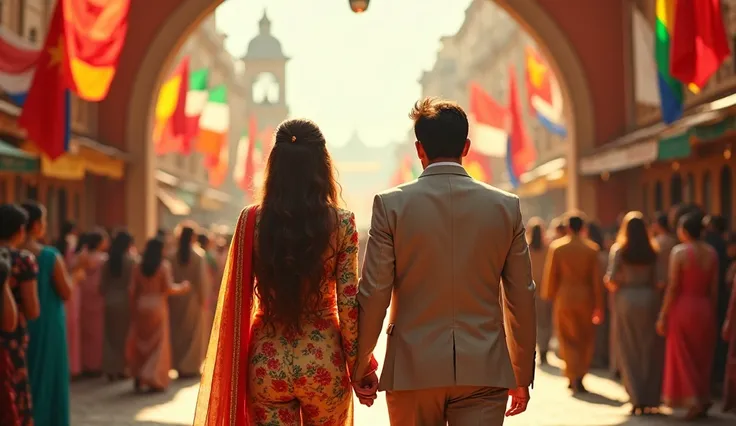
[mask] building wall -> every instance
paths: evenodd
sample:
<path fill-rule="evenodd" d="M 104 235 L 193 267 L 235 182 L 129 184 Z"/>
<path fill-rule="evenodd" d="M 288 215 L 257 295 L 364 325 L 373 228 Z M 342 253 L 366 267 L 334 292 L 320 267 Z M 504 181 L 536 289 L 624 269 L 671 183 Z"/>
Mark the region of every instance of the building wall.
<path fill-rule="evenodd" d="M 473 82 L 480 84 L 500 105 L 509 105 L 509 78 L 510 66 L 516 71 L 517 91 L 522 117 L 527 128 L 527 133 L 534 143 L 537 150 L 536 166 L 558 158 L 565 157 L 568 143 L 566 139 L 547 131 L 529 111 L 525 80 L 527 46 L 537 47 L 535 41 L 509 14 L 492 2 L 481 0 L 474 0 L 467 9 L 464 23 L 455 35 L 443 38 L 434 67 L 423 74 L 420 80 L 423 96 L 438 96 L 456 100 L 464 108 L 468 109 L 468 83 Z M 527 210 L 531 212 L 564 210 L 566 203 L 564 189 L 555 189 L 549 197 L 539 193 L 527 200 Z M 508 174 L 504 158 L 491 158 L 492 183 L 501 186 L 508 186 Z"/>

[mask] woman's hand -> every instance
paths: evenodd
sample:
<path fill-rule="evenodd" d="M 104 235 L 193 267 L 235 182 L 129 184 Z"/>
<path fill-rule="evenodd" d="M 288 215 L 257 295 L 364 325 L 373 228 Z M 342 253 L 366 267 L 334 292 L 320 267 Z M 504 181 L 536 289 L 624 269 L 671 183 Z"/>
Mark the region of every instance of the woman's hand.
<path fill-rule="evenodd" d="M 661 336 L 666 336 L 666 322 L 663 316 L 660 316 L 657 321 L 656 324 L 656 329 L 657 333 Z"/>
<path fill-rule="evenodd" d="M 619 287 L 613 281 L 607 280 L 605 282 L 605 286 L 608 291 L 612 293 L 614 293 L 618 291 Z"/>
<path fill-rule="evenodd" d="M 353 383 L 353 389 L 360 403 L 368 407 L 371 407 L 377 397 L 377 392 L 379 380 L 375 370 L 359 381 Z"/>

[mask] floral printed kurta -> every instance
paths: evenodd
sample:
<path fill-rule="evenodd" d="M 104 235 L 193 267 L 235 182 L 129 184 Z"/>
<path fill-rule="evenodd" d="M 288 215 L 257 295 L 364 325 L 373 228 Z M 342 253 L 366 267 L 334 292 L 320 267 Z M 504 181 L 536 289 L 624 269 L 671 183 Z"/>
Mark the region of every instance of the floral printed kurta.
<path fill-rule="evenodd" d="M 301 332 L 287 332 L 277 325 L 273 329 L 263 324 L 263 312 L 256 306 L 253 324 L 250 357 L 250 376 L 249 395 L 253 418 L 257 426 L 290 426 L 294 425 L 347 426 L 353 425 L 351 375 L 357 359 L 358 306 L 357 302 L 358 236 L 353 213 L 345 210 L 339 210 L 339 225 L 336 234 L 338 251 L 336 256 L 330 256 L 325 265 L 325 277 L 323 281 L 323 314 L 316 319 L 303 321 Z"/>

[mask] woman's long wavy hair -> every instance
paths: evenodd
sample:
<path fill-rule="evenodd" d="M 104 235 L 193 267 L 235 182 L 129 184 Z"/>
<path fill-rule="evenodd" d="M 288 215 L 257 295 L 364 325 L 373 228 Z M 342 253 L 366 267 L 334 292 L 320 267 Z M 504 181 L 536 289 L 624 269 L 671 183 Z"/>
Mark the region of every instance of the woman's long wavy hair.
<path fill-rule="evenodd" d="M 544 248 L 544 223 L 542 219 L 538 217 L 532 217 L 527 223 L 527 240 L 529 247 L 533 250 L 540 250 Z"/>
<path fill-rule="evenodd" d="M 143 252 L 140 266 L 142 275 L 150 278 L 157 272 L 164 258 L 164 243 L 161 239 L 153 238 L 148 241 Z"/>
<path fill-rule="evenodd" d="M 326 146 L 326 141 L 319 127 L 310 120 L 294 119 L 281 123 L 275 133 L 273 147 L 268 159 L 260 205 L 260 221 L 255 253 L 256 292 L 267 322 L 272 325 L 276 323 L 299 329 L 301 319 L 314 314 L 321 307 L 321 284 L 325 270 L 324 262 L 336 253 L 331 245 L 332 237 L 337 225 L 338 187 L 335 179 L 332 161 Z"/>
<path fill-rule="evenodd" d="M 657 261 L 658 248 L 655 242 L 651 240 L 647 228 L 646 222 L 642 213 L 638 211 L 630 211 L 623 218 L 616 240 L 623 260 L 629 264 L 642 265 L 648 265 Z"/>
<path fill-rule="evenodd" d="M 179 265 L 187 265 L 191 259 L 192 245 L 196 239 L 198 226 L 195 223 L 188 221 L 180 223 L 177 230 L 178 238 L 178 244 L 176 258 Z"/>
<path fill-rule="evenodd" d="M 108 251 L 108 261 L 107 266 L 109 269 L 111 276 L 118 278 L 122 276 L 125 256 L 129 253 L 130 248 L 133 243 L 133 238 L 131 234 L 124 230 L 121 230 L 116 233 Z"/>

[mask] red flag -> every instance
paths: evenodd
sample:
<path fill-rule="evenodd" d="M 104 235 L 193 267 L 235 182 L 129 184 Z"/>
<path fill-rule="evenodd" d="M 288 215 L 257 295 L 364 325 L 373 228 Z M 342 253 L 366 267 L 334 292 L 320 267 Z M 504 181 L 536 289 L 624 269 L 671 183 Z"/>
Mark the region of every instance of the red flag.
<path fill-rule="evenodd" d="M 99 101 L 105 98 L 115 74 L 120 54 L 123 47 L 127 31 L 130 0 L 59 0 L 63 7 L 65 50 L 68 57 L 67 66 L 68 87 L 84 100 Z"/>
<path fill-rule="evenodd" d="M 678 0 L 676 4 L 674 30 L 671 49 L 670 69 L 671 75 L 686 85 L 695 85 L 698 89 L 702 88 L 730 54 L 730 50 L 723 20 L 720 0 Z"/>
<path fill-rule="evenodd" d="M 69 93 L 67 89 L 64 73 L 63 64 L 65 59 L 64 54 L 63 25 L 62 9 L 57 5 L 51 20 L 43 49 L 40 53 L 34 77 L 23 107 L 18 123 L 27 131 L 28 139 L 34 142 L 37 147 L 51 159 L 55 159 L 65 153 L 68 147 L 69 135 Z"/>
<path fill-rule="evenodd" d="M 255 115 L 251 115 L 249 120 L 248 137 L 249 139 L 246 160 L 245 171 L 241 185 L 242 190 L 250 190 L 253 188 L 255 173 L 256 175 L 255 164 L 255 146 L 257 142 L 258 134 L 258 127 Z"/>
<path fill-rule="evenodd" d="M 510 87 L 509 92 L 509 107 L 511 126 L 509 137 L 510 142 L 509 145 L 507 155 L 512 167 L 512 171 L 517 178 L 527 171 L 536 160 L 536 150 L 528 136 L 524 125 L 518 98 L 515 68 L 512 66 L 509 71 L 509 83 Z"/>

